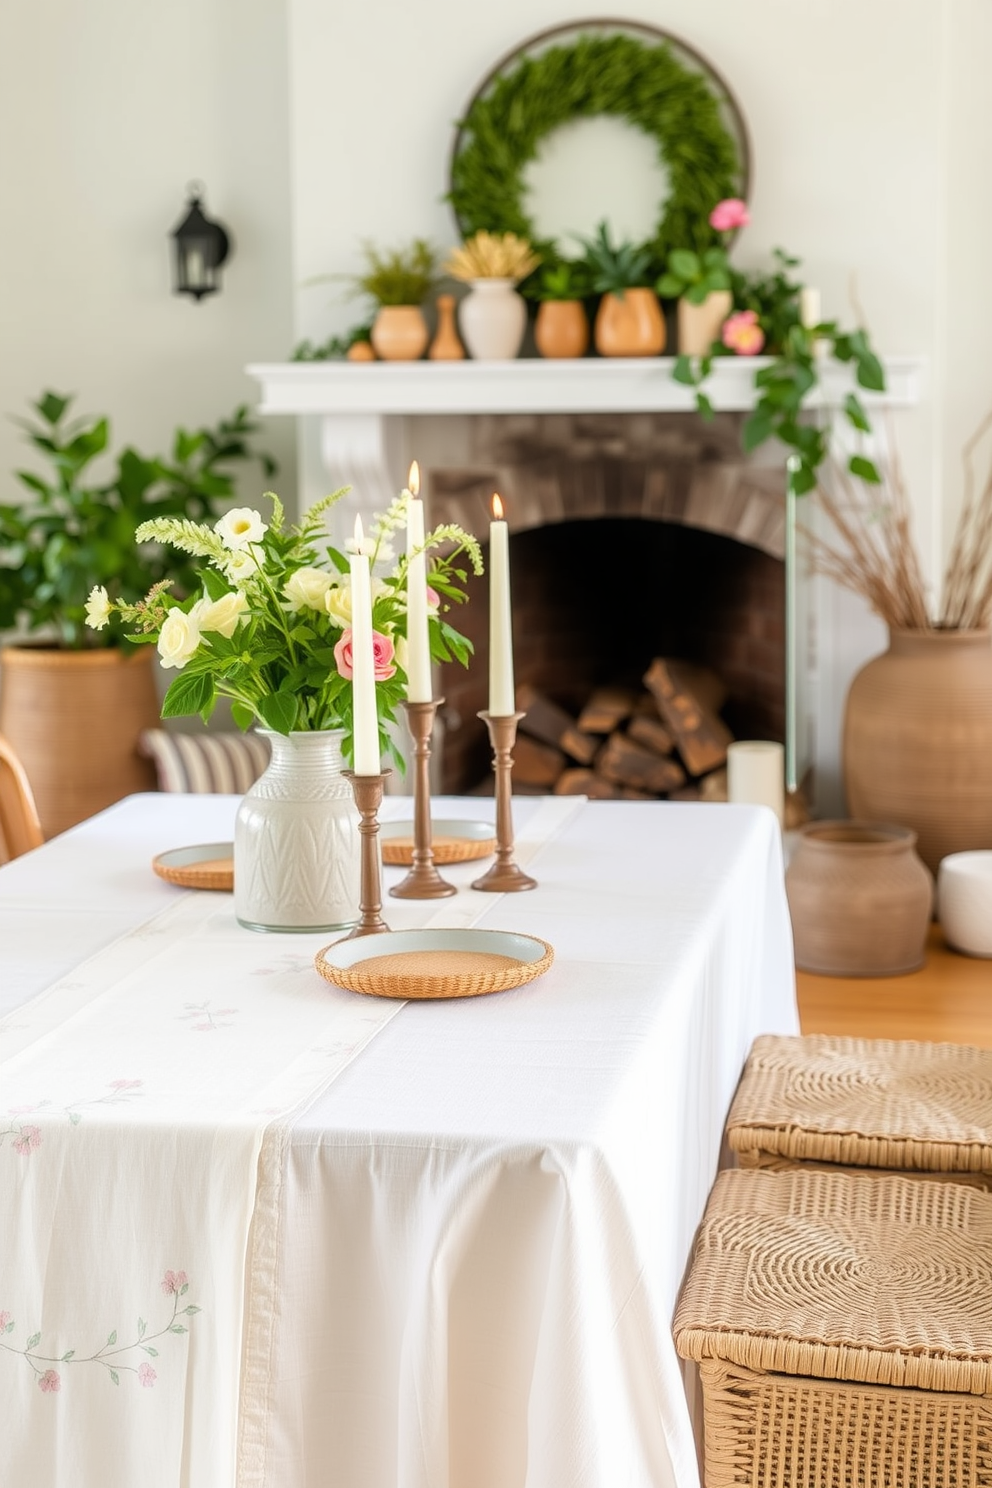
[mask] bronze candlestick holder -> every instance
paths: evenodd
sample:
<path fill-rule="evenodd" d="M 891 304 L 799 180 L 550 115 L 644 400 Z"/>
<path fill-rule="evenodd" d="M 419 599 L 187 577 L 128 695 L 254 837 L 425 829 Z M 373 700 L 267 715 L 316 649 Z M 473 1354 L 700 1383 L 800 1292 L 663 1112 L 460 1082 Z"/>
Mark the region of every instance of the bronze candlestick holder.
<path fill-rule="evenodd" d="M 512 753 L 518 722 L 525 715 L 519 712 L 503 716 L 495 716 L 484 710 L 477 715 L 487 724 L 494 754 L 493 765 L 496 776 L 495 796 L 497 849 L 495 862 L 483 877 L 471 883 L 473 889 L 489 892 L 512 892 L 532 889 L 537 886 L 537 881 L 525 873 L 513 862 L 513 848 L 514 840 L 511 804 L 511 787 Z"/>
<path fill-rule="evenodd" d="M 356 805 L 360 814 L 361 858 L 360 920 L 345 939 L 355 938 L 389 931 L 389 927 L 382 918 L 378 812 L 382 800 L 386 775 L 389 771 L 375 775 L 359 775 L 351 771 L 343 771 L 351 784 Z"/>
<path fill-rule="evenodd" d="M 400 883 L 389 890 L 391 896 L 407 899 L 430 899 L 450 896 L 457 892 L 456 887 L 443 879 L 434 865 L 431 827 L 429 765 L 433 724 L 437 708 L 445 699 L 439 698 L 431 701 L 404 703 L 414 748 L 414 842 L 411 869 Z"/>

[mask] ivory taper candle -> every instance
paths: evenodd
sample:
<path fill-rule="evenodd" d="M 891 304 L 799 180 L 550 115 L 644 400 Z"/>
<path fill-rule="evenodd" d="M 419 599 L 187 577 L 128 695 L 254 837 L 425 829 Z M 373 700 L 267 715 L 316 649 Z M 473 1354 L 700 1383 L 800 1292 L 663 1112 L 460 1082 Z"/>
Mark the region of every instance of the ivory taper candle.
<path fill-rule="evenodd" d="M 432 698 L 431 662 L 429 636 L 426 574 L 426 555 L 422 550 L 425 536 L 423 503 L 419 498 L 420 480 L 418 463 L 413 460 L 408 477 L 407 534 L 407 697 L 409 702 L 429 702 Z"/>
<path fill-rule="evenodd" d="M 773 811 L 782 825 L 784 817 L 784 750 L 782 744 L 771 741 L 735 741 L 728 746 L 727 759 L 728 785 L 728 799 L 731 803 L 765 805 Z"/>
<path fill-rule="evenodd" d="M 365 776 L 380 775 L 381 768 L 375 688 L 370 561 L 366 551 L 361 517 L 356 516 L 354 542 L 355 549 L 350 558 L 352 626 L 352 665 L 354 774 Z"/>
<path fill-rule="evenodd" d="M 490 525 L 489 562 L 490 584 L 489 677 L 489 713 L 496 717 L 505 717 L 514 713 L 515 709 L 508 547 L 508 526 L 503 517 L 503 506 L 499 496 L 495 493 L 492 499 L 493 520 Z"/>

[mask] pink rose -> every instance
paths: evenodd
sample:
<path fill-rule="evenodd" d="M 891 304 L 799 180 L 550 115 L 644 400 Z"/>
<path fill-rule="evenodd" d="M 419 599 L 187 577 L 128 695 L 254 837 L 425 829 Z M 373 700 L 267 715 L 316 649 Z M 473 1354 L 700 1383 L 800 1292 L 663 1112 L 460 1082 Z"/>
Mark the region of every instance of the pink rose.
<path fill-rule="evenodd" d="M 394 654 L 394 645 L 390 638 L 373 630 L 373 656 L 375 681 L 387 681 L 396 673 L 396 667 L 392 665 Z M 334 654 L 340 675 L 348 681 L 353 678 L 352 629 L 346 629 L 334 649 Z"/>
<path fill-rule="evenodd" d="M 167 1270 L 161 1285 L 164 1294 L 178 1294 L 184 1286 L 188 1284 L 187 1274 L 183 1271 L 175 1272 L 171 1270 Z"/>
<path fill-rule="evenodd" d="M 440 609 L 441 602 L 441 598 L 437 591 L 427 584 L 426 589 L 426 594 L 428 609 L 435 613 Z"/>
<path fill-rule="evenodd" d="M 142 1363 L 138 1368 L 137 1372 L 138 1380 L 142 1387 L 147 1388 L 152 1388 L 157 1377 L 156 1372 L 148 1363 Z"/>
<path fill-rule="evenodd" d="M 716 205 L 712 211 L 709 218 L 710 225 L 719 232 L 728 231 L 747 226 L 749 222 L 749 216 L 746 203 L 738 198 L 729 198 L 723 200 Z"/>
<path fill-rule="evenodd" d="M 751 309 L 732 314 L 725 322 L 722 331 L 723 344 L 739 355 L 752 356 L 761 352 L 765 343 L 765 335 L 758 322 L 757 313 Z"/>
<path fill-rule="evenodd" d="M 59 1393 L 61 1386 L 61 1382 L 59 1374 L 51 1369 L 47 1369 L 38 1379 L 38 1383 L 40 1390 L 44 1393 Z"/>
<path fill-rule="evenodd" d="M 27 1155 L 41 1144 L 42 1140 L 40 1129 L 35 1126 L 28 1125 L 22 1127 L 12 1143 L 13 1149 L 22 1155 Z"/>

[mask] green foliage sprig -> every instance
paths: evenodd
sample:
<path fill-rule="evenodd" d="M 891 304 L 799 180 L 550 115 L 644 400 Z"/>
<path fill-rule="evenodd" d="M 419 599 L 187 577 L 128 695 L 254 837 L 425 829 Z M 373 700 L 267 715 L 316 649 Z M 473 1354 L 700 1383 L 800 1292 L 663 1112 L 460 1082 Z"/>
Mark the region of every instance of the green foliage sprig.
<path fill-rule="evenodd" d="M 572 45 L 556 45 L 512 64 L 472 104 L 460 125 L 461 133 L 452 164 L 449 198 L 464 237 L 480 229 L 515 233 L 530 240 L 549 261 L 556 257 L 555 244 L 543 242 L 525 206 L 525 171 L 550 133 L 573 120 L 604 115 L 618 117 L 653 138 L 669 187 L 649 249 L 657 274 L 674 247 L 701 252 L 718 241 L 707 219 L 714 202 L 744 193 L 743 166 L 737 146 L 721 116 L 721 103 L 705 75 L 680 61 L 667 43 L 647 44 L 626 33 L 604 36 L 583 33 Z"/>
<path fill-rule="evenodd" d="M 344 358 L 354 344 L 370 341 L 372 326 L 370 321 L 353 327 L 341 336 L 333 335 L 323 344 L 315 344 L 308 339 L 300 341 L 292 353 L 291 360 L 297 362 L 320 361 Z"/>
<path fill-rule="evenodd" d="M 406 247 L 380 251 L 372 243 L 364 243 L 362 249 L 367 265 L 366 272 L 350 279 L 355 293 L 366 295 L 378 306 L 422 305 L 438 283 L 438 257 L 436 251 L 426 240 L 418 238 Z"/>
<path fill-rule="evenodd" d="M 593 293 L 591 268 L 585 260 L 562 260 L 543 269 L 539 275 L 533 275 L 521 291 L 527 298 L 538 302 L 553 301 L 558 302 L 584 300 Z"/>
<path fill-rule="evenodd" d="M 578 238 L 585 248 L 585 260 L 594 290 L 599 293 L 610 293 L 622 297 L 626 289 L 649 286 L 653 277 L 651 253 L 647 245 L 636 245 L 628 241 L 618 245 L 612 244 L 607 223 L 603 221 L 598 226 L 595 237 L 591 239 Z"/>
<path fill-rule="evenodd" d="M 198 521 L 215 516 L 235 495 L 234 466 L 257 459 L 268 478 L 276 471 L 274 460 L 251 445 L 258 428 L 243 405 L 213 428 L 176 431 L 170 457 L 145 457 L 129 446 L 116 457 L 115 466 L 102 482 L 87 477 L 90 465 L 110 451 L 111 427 L 106 416 L 69 420 L 72 398 L 48 391 L 34 405 L 37 421 L 21 421 L 30 443 L 53 467 L 47 476 L 25 470 L 16 472 L 28 499 L 0 505 L 0 629 L 52 630 L 65 648 L 122 644 L 123 633 L 116 623 L 98 637 L 85 626 L 86 597 L 95 580 L 114 597 L 142 594 L 161 581 L 169 580 L 182 595 L 197 585 L 197 566 L 161 548 L 135 549 L 135 528 L 150 515 Z"/>
<path fill-rule="evenodd" d="M 810 328 L 801 323 L 799 302 L 802 285 L 792 279 L 791 272 L 801 261 L 778 249 L 773 270 L 748 273 L 730 270 L 735 310 L 754 311 L 765 337 L 765 356 L 771 359 L 755 370 L 756 402 L 742 429 L 742 445 L 748 453 L 774 436 L 797 456 L 792 472 L 793 491 L 802 496 L 817 487 L 817 472 L 830 453 L 830 430 L 802 419 L 809 397 L 819 385 L 819 370 L 825 354 L 852 365 L 858 386 L 870 391 L 885 391 L 884 370 L 865 330 L 844 331 L 836 321 L 825 321 Z M 734 355 L 732 349 L 716 341 L 700 359 L 678 356 L 673 374 L 676 381 L 696 389 L 698 410 L 707 418 L 714 413 L 704 389 L 716 357 Z M 852 391 L 845 399 L 841 412 L 854 430 L 870 434 L 871 425 L 861 399 Z M 875 463 L 857 452 L 847 458 L 850 474 L 876 485 L 880 479 Z"/>
<path fill-rule="evenodd" d="M 722 246 L 705 249 L 701 254 L 686 249 L 674 250 L 669 254 L 667 271 L 657 280 L 656 289 L 659 297 L 676 299 L 683 296 L 690 304 L 701 305 L 710 293 L 731 288 L 731 271 L 726 250 Z"/>

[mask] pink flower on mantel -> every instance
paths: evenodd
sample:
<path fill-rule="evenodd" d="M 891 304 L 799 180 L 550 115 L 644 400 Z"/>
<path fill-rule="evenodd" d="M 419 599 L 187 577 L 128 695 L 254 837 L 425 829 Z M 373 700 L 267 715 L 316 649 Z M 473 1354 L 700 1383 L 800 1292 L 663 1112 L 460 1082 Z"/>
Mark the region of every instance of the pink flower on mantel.
<path fill-rule="evenodd" d="M 142 1363 L 138 1368 L 137 1372 L 138 1380 L 142 1387 L 147 1388 L 152 1388 L 157 1377 L 156 1372 L 148 1363 Z"/>
<path fill-rule="evenodd" d="M 171 1270 L 167 1270 L 161 1283 L 163 1292 L 168 1295 L 179 1294 L 182 1288 L 188 1284 L 187 1274 L 183 1271 L 175 1272 Z"/>
<path fill-rule="evenodd" d="M 747 226 L 750 220 L 746 204 L 743 200 L 735 198 L 729 198 L 721 201 L 715 206 L 710 215 L 709 220 L 710 225 L 718 231 L 728 231 Z"/>
<path fill-rule="evenodd" d="M 392 665 L 394 654 L 394 644 L 390 638 L 373 630 L 373 657 L 375 682 L 388 680 L 396 673 L 396 667 Z M 353 633 L 350 628 L 344 631 L 333 651 L 340 675 L 347 680 L 352 680 L 353 674 L 352 638 Z"/>
<path fill-rule="evenodd" d="M 54 1370 L 48 1368 L 38 1379 L 38 1386 L 43 1393 L 59 1393 L 61 1386 L 61 1382 L 59 1374 Z"/>
<path fill-rule="evenodd" d="M 739 355 L 752 356 L 760 353 L 765 343 L 765 335 L 758 322 L 757 312 L 749 309 L 731 314 L 724 323 L 722 330 L 723 344 Z"/>
<path fill-rule="evenodd" d="M 21 1126 L 20 1132 L 13 1139 L 12 1146 L 15 1151 L 22 1155 L 29 1155 L 31 1151 L 41 1145 L 42 1137 L 40 1129 L 33 1125 Z"/>

